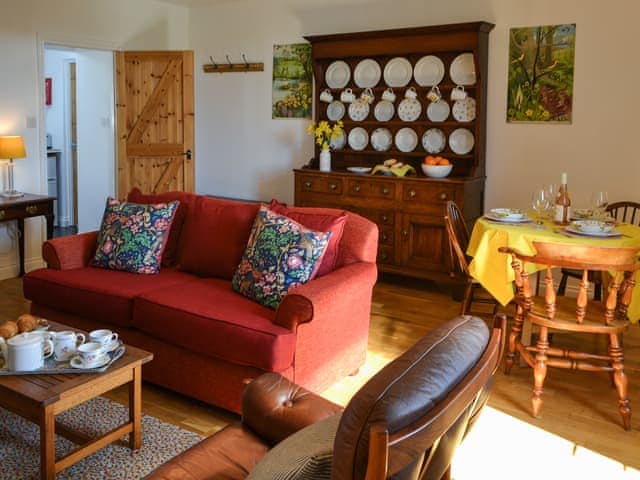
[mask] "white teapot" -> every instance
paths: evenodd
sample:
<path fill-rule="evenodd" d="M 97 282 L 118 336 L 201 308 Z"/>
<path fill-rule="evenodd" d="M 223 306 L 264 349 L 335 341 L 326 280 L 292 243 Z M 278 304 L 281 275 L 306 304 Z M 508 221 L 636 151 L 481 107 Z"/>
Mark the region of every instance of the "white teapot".
<path fill-rule="evenodd" d="M 6 341 L 0 336 L 0 349 L 5 360 L 8 369 L 12 371 L 31 371 L 42 367 L 44 363 L 44 359 L 52 355 L 54 349 L 53 342 L 48 338 L 35 334 L 23 333 L 10 338 Z"/>

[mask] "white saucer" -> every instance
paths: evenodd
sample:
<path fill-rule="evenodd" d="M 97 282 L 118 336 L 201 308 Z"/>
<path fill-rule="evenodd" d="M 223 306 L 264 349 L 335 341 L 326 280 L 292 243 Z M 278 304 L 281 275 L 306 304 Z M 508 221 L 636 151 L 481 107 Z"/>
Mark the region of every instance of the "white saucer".
<path fill-rule="evenodd" d="M 74 356 L 70 361 L 70 365 L 72 368 L 83 369 L 94 369 L 99 368 L 107 364 L 112 358 L 106 353 L 102 353 L 95 362 L 90 365 L 84 365 L 79 355 Z"/>
<path fill-rule="evenodd" d="M 121 342 L 118 338 L 117 340 L 111 342 L 111 343 L 104 347 L 105 354 L 106 353 L 110 353 L 117 349 L 121 344 Z"/>

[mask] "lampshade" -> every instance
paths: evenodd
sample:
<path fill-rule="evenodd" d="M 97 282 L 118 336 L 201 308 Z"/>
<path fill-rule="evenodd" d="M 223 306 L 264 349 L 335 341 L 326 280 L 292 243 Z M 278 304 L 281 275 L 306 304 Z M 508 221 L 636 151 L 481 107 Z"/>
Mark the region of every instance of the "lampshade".
<path fill-rule="evenodd" d="M 0 159 L 7 159 L 26 158 L 26 152 L 23 140 L 21 136 L 0 136 Z"/>

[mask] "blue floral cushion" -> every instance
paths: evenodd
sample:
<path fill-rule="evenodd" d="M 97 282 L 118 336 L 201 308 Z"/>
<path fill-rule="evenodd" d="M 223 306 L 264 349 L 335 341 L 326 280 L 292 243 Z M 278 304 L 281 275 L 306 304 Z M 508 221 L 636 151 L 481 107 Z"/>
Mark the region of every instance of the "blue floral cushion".
<path fill-rule="evenodd" d="M 112 198 L 108 198 L 97 242 L 97 251 L 90 265 L 102 268 L 126 271 L 145 274 L 157 274 L 160 268 L 163 251 L 166 245 L 171 225 L 179 203 L 178 201 L 153 205 L 147 205 L 132 203 L 122 203 Z"/>
<path fill-rule="evenodd" d="M 276 308 L 289 289 L 307 282 L 319 265 L 328 244 L 332 232 L 319 232 L 308 229 L 288 217 L 275 213 L 262 205 L 254 221 L 246 249 L 232 280 L 233 289 L 243 295 L 271 308 Z"/>

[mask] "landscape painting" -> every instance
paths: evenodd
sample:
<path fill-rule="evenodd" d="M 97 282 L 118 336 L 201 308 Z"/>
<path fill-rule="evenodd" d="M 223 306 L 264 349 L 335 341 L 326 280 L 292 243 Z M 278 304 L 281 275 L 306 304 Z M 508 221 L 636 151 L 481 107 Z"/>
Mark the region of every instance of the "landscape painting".
<path fill-rule="evenodd" d="M 571 123 L 572 115 L 575 45 L 576 24 L 571 24 L 517 28 L 510 29 L 507 112 L 507 122 L 548 122 Z"/>
<path fill-rule="evenodd" d="M 310 119 L 312 115 L 312 77 L 311 54 L 311 45 L 307 43 L 300 44 L 274 45 L 273 54 L 272 116 L 272 118 L 305 118 Z"/>

